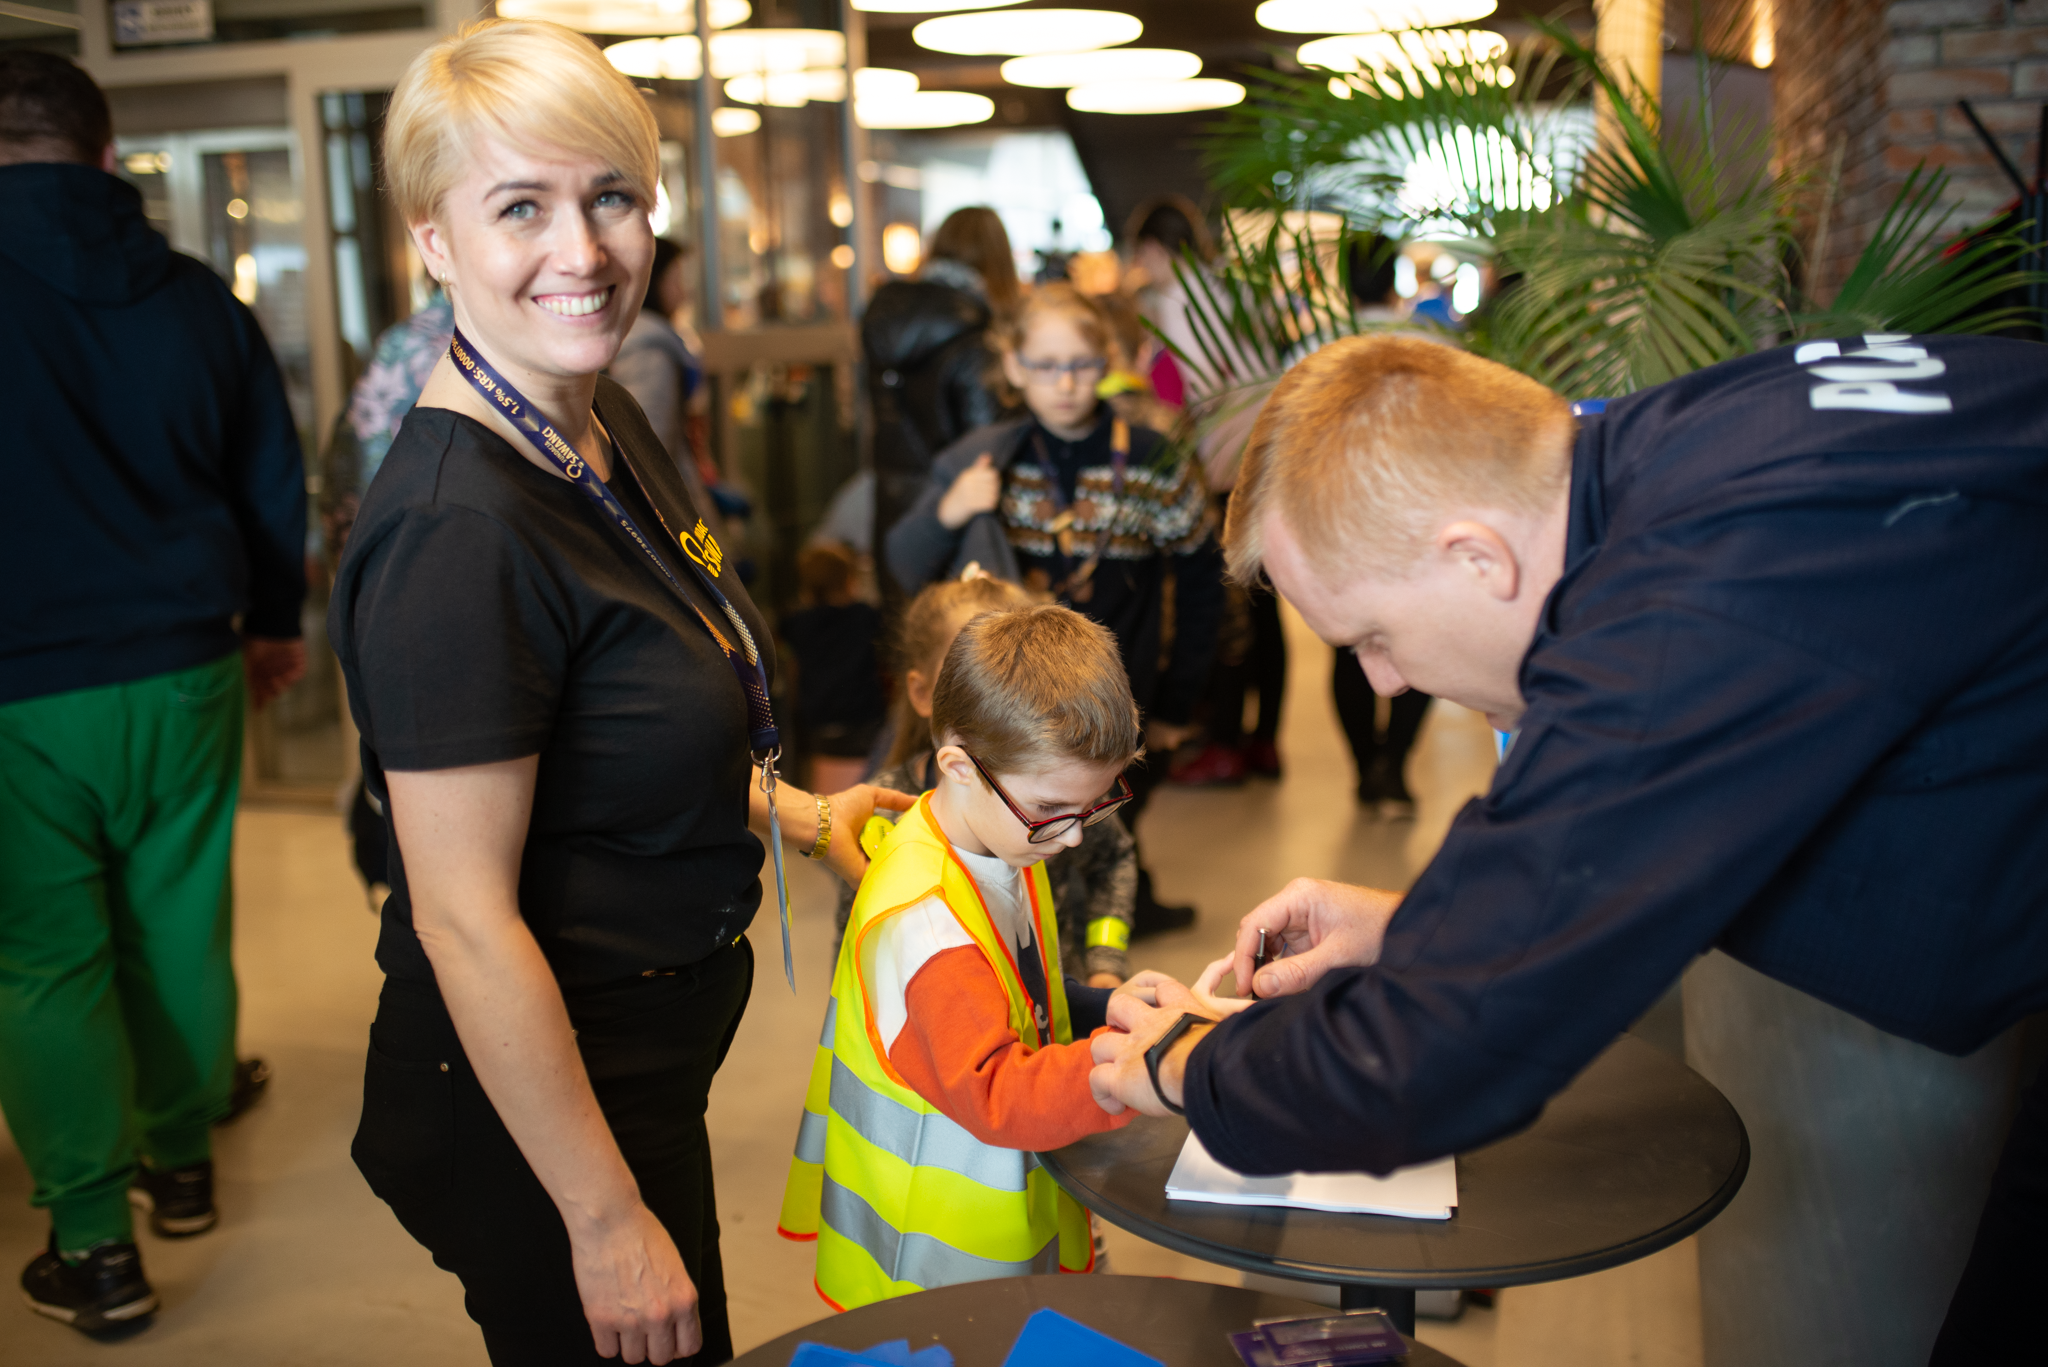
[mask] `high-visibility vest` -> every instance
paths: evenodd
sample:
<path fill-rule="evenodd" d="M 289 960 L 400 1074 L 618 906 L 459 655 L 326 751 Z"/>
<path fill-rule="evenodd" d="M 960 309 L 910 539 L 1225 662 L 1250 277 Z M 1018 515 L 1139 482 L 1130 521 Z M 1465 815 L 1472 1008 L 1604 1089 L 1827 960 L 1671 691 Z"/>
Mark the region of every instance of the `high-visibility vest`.
<path fill-rule="evenodd" d="M 875 857 L 855 899 L 814 1064 L 778 1227 L 786 1237 L 817 1240 L 816 1287 L 825 1301 L 842 1310 L 930 1288 L 997 1277 L 1092 1270 L 1093 1252 L 1086 1210 L 1059 1189 L 1033 1153 L 987 1145 L 925 1100 L 892 1067 L 880 1042 L 869 989 L 876 928 L 934 894 L 942 898 L 1005 988 L 1012 1029 L 1028 1050 L 1038 1047 L 1034 1008 L 1013 961 L 1014 947 L 992 923 L 977 886 L 932 818 L 928 795 L 892 828 L 872 822 L 862 841 Z M 1071 1026 L 1060 971 L 1051 888 L 1041 865 L 1026 874 L 1055 1043 L 1071 1043 Z"/>

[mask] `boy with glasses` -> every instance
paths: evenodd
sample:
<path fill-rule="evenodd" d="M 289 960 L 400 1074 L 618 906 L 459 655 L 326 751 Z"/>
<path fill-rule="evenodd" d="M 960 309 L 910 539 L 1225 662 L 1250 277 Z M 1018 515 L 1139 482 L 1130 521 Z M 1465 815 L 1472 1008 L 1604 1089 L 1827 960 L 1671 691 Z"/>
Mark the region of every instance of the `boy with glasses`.
<path fill-rule="evenodd" d="M 1092 1270 L 1094 1261 L 1086 1212 L 1057 1188 L 1032 1155 L 1123 1124 L 1122 1107 L 1091 1091 L 1088 1036 L 1102 1024 L 1108 993 L 1061 980 L 1054 902 L 1042 863 L 1131 798 L 1121 773 L 1139 755 L 1139 719 L 1113 636 L 1066 607 L 1045 605 L 985 613 L 966 624 L 947 653 L 934 690 L 931 726 L 938 785 L 895 825 L 866 834 L 876 846 L 846 931 L 779 1227 L 787 1237 L 818 1240 L 816 1289 L 836 1309 L 989 1276 Z"/>

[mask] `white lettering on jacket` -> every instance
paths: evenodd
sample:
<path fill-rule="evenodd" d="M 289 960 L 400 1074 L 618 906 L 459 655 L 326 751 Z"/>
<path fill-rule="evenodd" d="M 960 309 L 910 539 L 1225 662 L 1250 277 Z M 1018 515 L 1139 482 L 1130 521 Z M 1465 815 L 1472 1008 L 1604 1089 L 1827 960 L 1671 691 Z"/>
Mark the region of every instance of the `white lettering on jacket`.
<path fill-rule="evenodd" d="M 1796 349 L 1794 359 L 1819 381 L 1810 392 L 1810 404 L 1814 410 L 1853 410 L 1909 414 L 1947 413 L 1952 409 L 1951 399 L 1942 392 L 1912 392 L 1899 388 L 1902 383 L 1932 379 L 1945 373 L 1945 362 L 1929 356 L 1924 348 L 1913 346 L 1909 335 L 1872 333 L 1863 335 L 1864 347 L 1844 353 L 1836 341 L 1807 342 Z"/>

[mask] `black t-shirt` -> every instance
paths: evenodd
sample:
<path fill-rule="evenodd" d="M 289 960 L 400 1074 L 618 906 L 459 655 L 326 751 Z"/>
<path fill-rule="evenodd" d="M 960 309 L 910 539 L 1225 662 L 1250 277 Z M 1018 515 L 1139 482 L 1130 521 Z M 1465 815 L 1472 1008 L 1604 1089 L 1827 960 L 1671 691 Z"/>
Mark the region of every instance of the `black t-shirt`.
<path fill-rule="evenodd" d="M 486 426 L 446 409 L 419 407 L 407 417 L 367 495 L 338 573 L 328 621 L 361 735 L 366 781 L 381 798 L 384 770 L 431 770 L 541 756 L 521 872 L 520 907 L 563 987 L 587 986 L 698 960 L 738 938 L 760 904 L 761 842 L 747 829 L 749 768 L 745 701 L 733 671 L 700 619 L 579 488 L 536 467 Z M 595 410 L 679 535 L 694 527 L 698 516 L 638 406 L 620 386 L 600 379 Z M 431 982 L 432 970 L 412 928 L 404 861 L 394 830 L 378 963 L 390 976 Z M 623 468 L 610 485 L 707 616 L 721 616 Z M 771 637 L 728 560 L 717 582 L 761 643 Z"/>

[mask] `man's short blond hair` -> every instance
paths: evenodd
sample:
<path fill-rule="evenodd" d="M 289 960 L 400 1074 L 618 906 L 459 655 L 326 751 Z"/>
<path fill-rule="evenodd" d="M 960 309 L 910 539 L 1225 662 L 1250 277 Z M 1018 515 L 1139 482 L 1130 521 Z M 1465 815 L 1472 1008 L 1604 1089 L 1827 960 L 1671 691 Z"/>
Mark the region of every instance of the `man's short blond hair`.
<path fill-rule="evenodd" d="M 994 773 L 1019 773 L 1070 760 L 1124 767 L 1140 750 L 1138 713 L 1115 638 L 1104 627 L 1061 605 L 1046 604 L 986 612 L 967 622 L 946 653 L 934 690 L 931 729 L 934 745 L 959 744 Z"/>
<path fill-rule="evenodd" d="M 524 151 L 596 155 L 651 207 L 659 172 L 658 128 L 644 98 L 586 36 L 544 21 L 487 19 L 472 23 L 421 52 L 402 75 L 388 108 L 384 138 L 386 176 L 395 203 L 406 223 L 421 222 L 437 214 L 447 193 L 469 166 L 468 148 L 479 135 L 494 135 Z"/>
<path fill-rule="evenodd" d="M 1241 583 L 1254 583 L 1262 571 L 1264 529 L 1273 514 L 1283 519 L 1311 563 L 1335 572 L 1362 570 L 1399 576 L 1420 559 L 1443 513 L 1468 507 L 1534 515 L 1550 505 L 1569 478 L 1570 406 L 1553 391 L 1517 372 L 1443 344 L 1415 337 L 1382 335 L 1334 341 L 1293 366 L 1275 387 L 1251 433 L 1231 497 L 1224 537 L 1230 574 Z"/>

